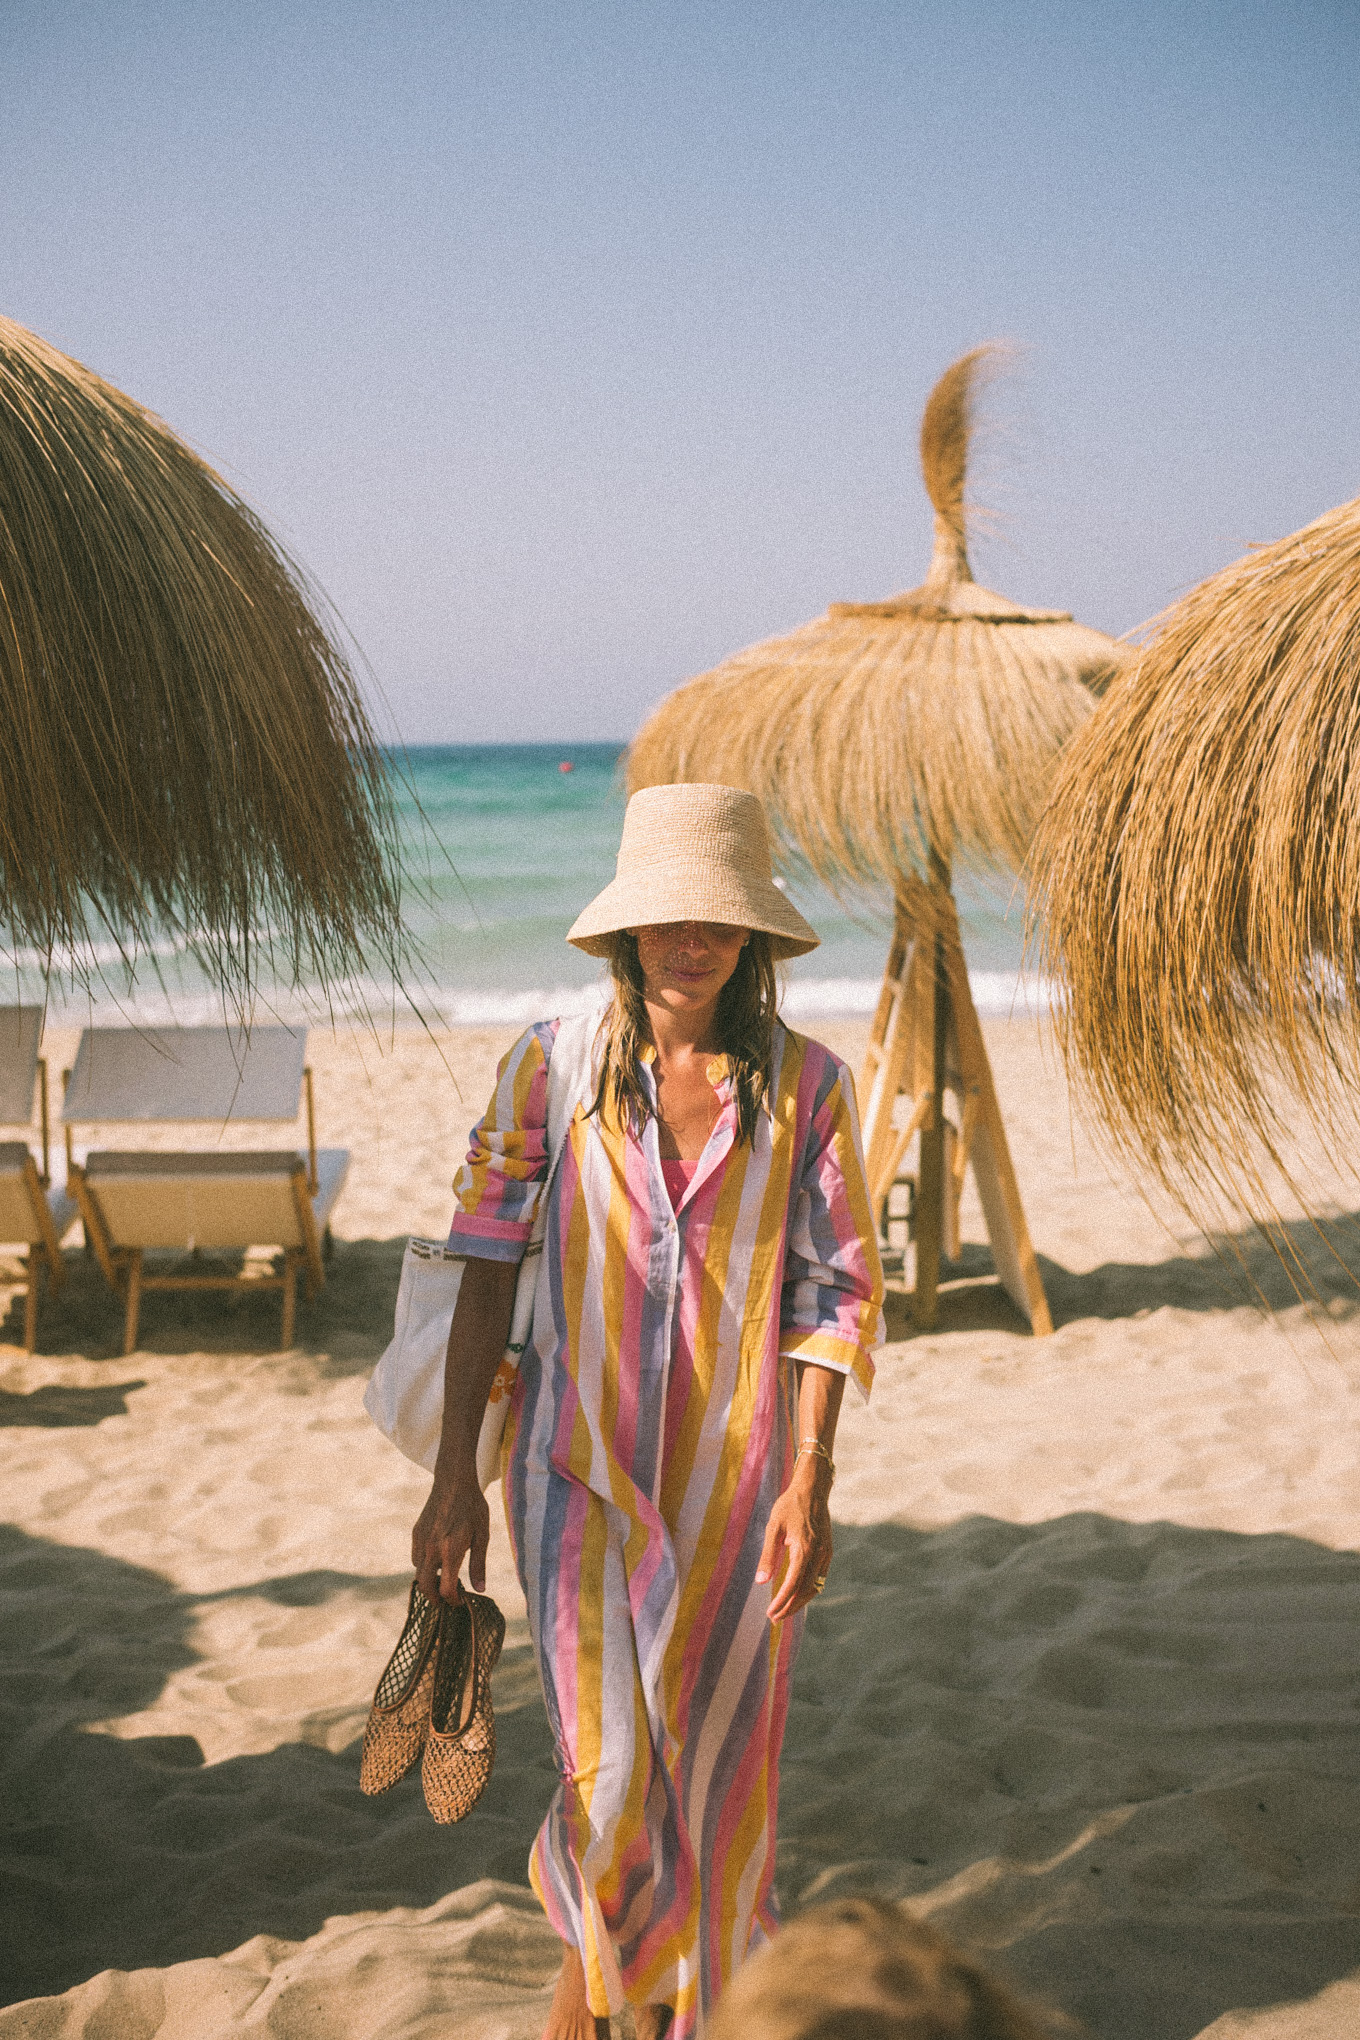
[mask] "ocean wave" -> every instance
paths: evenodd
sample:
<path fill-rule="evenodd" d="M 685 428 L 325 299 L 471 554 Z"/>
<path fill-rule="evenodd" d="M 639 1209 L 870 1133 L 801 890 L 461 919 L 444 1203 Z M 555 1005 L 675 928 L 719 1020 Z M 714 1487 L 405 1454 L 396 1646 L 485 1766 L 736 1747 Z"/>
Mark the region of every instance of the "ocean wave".
<path fill-rule="evenodd" d="M 513 992 L 488 988 L 474 991 L 435 990 L 428 996 L 446 1025 L 525 1025 L 544 1017 L 567 1017 L 590 1010 L 600 1002 L 599 986 L 562 986 Z M 794 1024 L 820 1019 L 869 1017 L 874 1013 L 881 988 L 881 978 L 842 977 L 821 979 L 801 977 L 786 985 L 780 1011 Z M 1031 974 L 979 971 L 970 973 L 969 980 L 977 1012 L 990 1017 L 1032 1017 L 1050 1010 L 1054 999 L 1051 981 Z"/>
<path fill-rule="evenodd" d="M 445 1025 L 496 1026 L 514 1024 L 525 1026 L 544 1018 L 567 1018 L 599 1008 L 603 997 L 602 985 L 594 984 L 513 991 L 490 988 L 464 991 L 436 990 L 426 995 Z"/>
<path fill-rule="evenodd" d="M 799 979 L 789 986 L 780 1006 L 787 1019 L 798 1022 L 823 1018 L 868 1017 L 875 1011 L 881 988 L 881 979 L 857 978 Z M 1029 1017 L 1048 1011 L 1054 1002 L 1051 981 L 1029 974 L 979 971 L 968 974 L 977 1013 L 993 1017 Z"/>
<path fill-rule="evenodd" d="M 256 1024 L 324 1025 L 333 1019 L 379 1026 L 422 1024 L 432 1026 L 523 1027 L 545 1017 L 571 1017 L 601 1004 L 602 984 L 547 984 L 531 988 L 423 986 L 394 997 L 392 985 L 375 979 L 354 979 L 335 984 L 329 1005 L 315 993 L 260 994 L 251 1015 Z M 237 1015 L 224 1004 L 221 992 L 205 987 L 117 996 L 111 990 L 65 1002 L 54 993 L 47 1005 L 52 1024 L 219 1025 Z M 821 979 L 799 976 L 785 986 L 780 1009 L 791 1024 L 801 1027 L 820 1020 L 866 1018 L 874 1014 L 881 987 L 880 978 L 846 976 Z M 1050 1011 L 1056 999 L 1052 981 L 1030 974 L 980 970 L 970 973 L 970 984 L 978 1014 L 990 1017 L 1032 1018 Z"/>

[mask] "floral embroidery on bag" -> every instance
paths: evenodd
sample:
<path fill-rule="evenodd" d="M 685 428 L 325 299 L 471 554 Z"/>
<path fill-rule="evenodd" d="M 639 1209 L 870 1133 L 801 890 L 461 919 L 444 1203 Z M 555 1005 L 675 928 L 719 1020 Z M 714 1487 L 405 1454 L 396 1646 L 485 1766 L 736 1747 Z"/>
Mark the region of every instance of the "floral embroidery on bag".
<path fill-rule="evenodd" d="M 489 1392 L 488 1403 L 493 1404 L 510 1395 L 513 1391 L 517 1376 L 517 1369 L 514 1363 L 503 1358 L 498 1367 Z"/>

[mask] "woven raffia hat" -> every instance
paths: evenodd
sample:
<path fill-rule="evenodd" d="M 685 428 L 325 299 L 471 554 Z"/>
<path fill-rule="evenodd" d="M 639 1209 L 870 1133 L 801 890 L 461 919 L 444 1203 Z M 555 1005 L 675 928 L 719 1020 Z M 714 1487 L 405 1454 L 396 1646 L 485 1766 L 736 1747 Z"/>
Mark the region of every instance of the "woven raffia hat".
<path fill-rule="evenodd" d="M 585 908 L 566 939 L 591 955 L 609 956 L 613 934 L 640 926 L 701 920 L 768 933 L 776 959 L 795 957 L 817 948 L 820 938 L 774 883 L 766 818 L 760 801 L 748 792 L 717 784 L 667 784 L 636 792 L 627 805 L 614 880 Z"/>

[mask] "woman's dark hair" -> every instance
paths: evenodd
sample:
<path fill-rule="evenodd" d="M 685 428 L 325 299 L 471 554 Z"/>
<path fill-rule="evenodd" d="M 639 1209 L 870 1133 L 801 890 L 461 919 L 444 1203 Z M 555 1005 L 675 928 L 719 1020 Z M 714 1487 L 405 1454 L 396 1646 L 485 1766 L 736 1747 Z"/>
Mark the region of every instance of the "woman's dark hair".
<path fill-rule="evenodd" d="M 718 997 L 717 1026 L 722 1049 L 731 1061 L 738 1120 L 738 1141 L 753 1143 L 759 1112 L 772 1083 L 773 1044 L 778 992 L 770 935 L 752 930 L 741 952 L 737 967 Z M 592 1112 L 602 1115 L 607 1107 L 618 1122 L 639 1131 L 652 1109 L 642 1074 L 641 1051 L 651 1040 L 644 1000 L 644 979 L 635 936 L 623 930 L 614 937 L 609 963 L 614 989 L 612 1007 L 603 1024 L 604 1053 Z"/>

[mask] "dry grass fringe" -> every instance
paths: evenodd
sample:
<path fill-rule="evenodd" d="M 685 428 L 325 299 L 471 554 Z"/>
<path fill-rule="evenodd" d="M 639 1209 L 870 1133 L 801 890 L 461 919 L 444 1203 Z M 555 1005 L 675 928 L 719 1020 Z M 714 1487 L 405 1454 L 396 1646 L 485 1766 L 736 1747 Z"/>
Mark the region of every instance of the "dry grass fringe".
<path fill-rule="evenodd" d="M 1069 1071 L 1086 1086 L 1118 1146 L 1146 1163 L 1188 1211 L 1235 1202 L 1270 1220 L 1281 1195 L 1300 1196 L 1283 1158 L 1300 1105 L 1331 1152 L 1353 1143 L 1360 1074 L 1360 500 L 1338 507 L 1289 539 L 1252 552 L 1196 588 L 1158 620 L 1155 636 L 1066 753 L 1034 846 L 1035 944 L 1065 992 L 1058 1028 Z"/>
<path fill-rule="evenodd" d="M 316 615 L 315 598 L 251 509 L 155 416 L 15 323 L 0 319 L 0 908 L 14 945 L 81 980 L 96 974 L 95 947 L 112 941 L 133 962 L 168 932 L 180 934 L 242 1010 L 262 978 L 326 986 L 378 959 L 399 974 L 401 944 L 395 826 L 386 773 L 347 658 Z"/>
<path fill-rule="evenodd" d="M 947 371 L 927 404 L 922 432 L 923 466 L 937 514 L 937 549 L 927 582 L 911 594 L 878 604 L 841 604 L 788 635 L 753 646 L 677 690 L 655 710 L 629 748 L 628 789 L 683 780 L 720 782 L 747 788 L 763 799 L 785 863 L 805 864 L 836 891 L 894 879 L 903 872 L 930 873 L 932 853 L 983 868 L 1019 865 L 1028 850 L 1059 752 L 1089 715 L 1094 697 L 1126 655 L 1110 639 L 1055 612 L 1027 611 L 974 586 L 964 550 L 964 490 L 973 387 L 992 350 L 978 348 Z"/>
<path fill-rule="evenodd" d="M 948 368 L 933 387 L 923 413 L 920 434 L 920 454 L 924 483 L 937 517 L 962 543 L 966 538 L 965 487 L 969 450 L 974 431 L 976 398 L 982 379 L 997 372 L 1005 353 L 997 343 L 988 343 L 969 351 Z"/>

